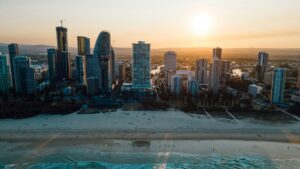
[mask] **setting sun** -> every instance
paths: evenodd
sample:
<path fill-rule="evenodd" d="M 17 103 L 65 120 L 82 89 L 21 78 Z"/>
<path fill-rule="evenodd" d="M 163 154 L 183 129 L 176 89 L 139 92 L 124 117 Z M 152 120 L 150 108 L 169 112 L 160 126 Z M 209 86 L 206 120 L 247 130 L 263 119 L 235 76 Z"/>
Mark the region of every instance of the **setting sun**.
<path fill-rule="evenodd" d="M 207 35 L 209 34 L 212 27 L 212 18 L 210 16 L 204 15 L 200 15 L 193 17 L 190 22 L 190 28 L 192 33 L 198 35 L 203 35 L 201 36 Z"/>

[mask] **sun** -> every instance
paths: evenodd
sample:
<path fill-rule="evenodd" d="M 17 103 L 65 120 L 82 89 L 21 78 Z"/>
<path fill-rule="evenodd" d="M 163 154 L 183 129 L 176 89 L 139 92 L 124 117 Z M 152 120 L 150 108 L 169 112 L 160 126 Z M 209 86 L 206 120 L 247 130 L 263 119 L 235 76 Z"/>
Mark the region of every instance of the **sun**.
<path fill-rule="evenodd" d="M 194 17 L 193 17 L 190 22 L 190 28 L 192 33 L 196 35 L 200 35 L 202 36 L 207 35 L 209 34 L 212 27 L 212 18 L 210 16 L 206 15 L 198 15 Z"/>

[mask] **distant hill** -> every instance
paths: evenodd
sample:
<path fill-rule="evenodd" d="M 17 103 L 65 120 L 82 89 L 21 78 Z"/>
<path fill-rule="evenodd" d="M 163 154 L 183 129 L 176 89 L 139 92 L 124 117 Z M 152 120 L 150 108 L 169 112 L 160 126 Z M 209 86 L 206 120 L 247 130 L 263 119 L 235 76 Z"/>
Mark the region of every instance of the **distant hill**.
<path fill-rule="evenodd" d="M 271 59 L 288 59 L 286 58 L 295 59 L 300 59 L 300 48 L 291 49 L 283 48 L 282 49 L 278 48 L 223 48 L 223 58 L 228 58 L 235 59 L 233 58 L 243 59 L 241 58 L 256 59 L 258 51 L 265 51 L 269 53 Z M 187 59 L 192 58 L 211 58 L 212 52 L 212 48 L 163 48 L 159 49 L 152 49 L 151 54 L 152 57 L 157 57 L 161 58 L 166 51 L 171 50 L 175 51 L 179 58 L 183 58 Z M 19 44 L 20 53 L 24 55 L 28 55 L 45 54 L 48 48 L 55 48 L 55 46 L 45 45 L 37 45 Z M 115 52 L 118 57 L 130 57 L 132 52 L 132 48 L 119 48 L 114 48 Z M 8 44 L 0 43 L 0 52 L 4 53 L 8 53 Z M 77 48 L 72 47 L 68 48 L 73 56 L 77 54 Z"/>

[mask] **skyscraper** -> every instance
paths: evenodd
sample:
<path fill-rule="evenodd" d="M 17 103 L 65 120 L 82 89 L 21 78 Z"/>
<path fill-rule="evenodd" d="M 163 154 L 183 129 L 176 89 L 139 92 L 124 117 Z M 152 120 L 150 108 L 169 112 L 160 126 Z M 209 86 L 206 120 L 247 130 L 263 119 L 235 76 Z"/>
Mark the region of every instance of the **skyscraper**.
<path fill-rule="evenodd" d="M 256 77 L 259 81 L 263 81 L 264 77 L 264 73 L 267 71 L 268 59 L 268 55 L 269 57 L 268 53 L 264 52 L 259 52 L 258 57 L 256 69 Z"/>
<path fill-rule="evenodd" d="M 213 61 L 211 69 L 210 77 L 209 90 L 213 92 L 214 95 L 218 94 L 220 80 L 221 64 L 221 60 L 217 58 L 213 58 Z"/>
<path fill-rule="evenodd" d="M 25 56 L 18 56 L 13 59 L 14 68 L 15 86 L 16 93 L 21 94 L 33 94 L 36 90 L 36 85 L 34 76 L 34 72 L 33 68 L 30 67 L 30 58 Z"/>
<path fill-rule="evenodd" d="M 206 84 L 207 82 L 207 72 L 208 60 L 204 59 L 200 59 L 196 61 L 195 68 L 195 77 L 198 82 L 202 84 Z"/>
<path fill-rule="evenodd" d="M 9 64 L 9 59 L 5 56 L 7 55 L 2 55 L 0 52 L 0 92 L 8 92 L 12 84 L 11 79 Z"/>
<path fill-rule="evenodd" d="M 78 36 L 77 39 L 78 51 L 78 55 L 83 55 L 81 56 L 89 55 L 90 53 L 90 39 L 86 37 L 80 36 Z"/>
<path fill-rule="evenodd" d="M 55 82 L 56 78 L 56 66 L 57 50 L 52 48 L 51 49 L 47 49 L 48 65 L 48 75 L 49 83 L 52 84 Z"/>
<path fill-rule="evenodd" d="M 70 54 L 68 51 L 68 45 L 67 32 L 67 28 L 62 27 L 64 26 L 58 26 L 60 27 L 56 27 L 57 41 L 57 48 L 56 67 L 56 77 L 57 81 L 59 81 L 70 78 Z"/>
<path fill-rule="evenodd" d="M 113 63 L 111 43 L 110 34 L 109 32 L 102 31 L 99 35 L 96 42 L 94 50 L 93 63 L 93 76 L 95 76 L 98 80 L 99 90 L 105 93 L 108 93 L 112 91 L 112 74 L 113 72 L 112 67 Z"/>
<path fill-rule="evenodd" d="M 93 63 L 92 65 L 93 61 L 92 63 L 93 55 L 90 54 L 85 56 L 85 61 L 86 75 L 87 78 L 93 76 L 92 72 L 93 70 L 92 71 L 93 67 Z"/>
<path fill-rule="evenodd" d="M 213 51 L 213 58 L 219 58 L 217 59 L 222 60 L 222 49 L 218 47 L 216 48 L 214 48 Z"/>
<path fill-rule="evenodd" d="M 190 79 L 189 81 L 188 79 L 187 86 L 187 93 L 193 96 L 197 96 L 198 94 L 198 89 L 199 89 L 198 85 L 198 81 Z"/>
<path fill-rule="evenodd" d="M 140 42 L 133 44 L 133 67 L 132 76 L 133 84 L 133 88 L 143 89 L 147 89 L 151 88 L 150 75 L 150 67 L 151 63 L 150 58 L 150 44 L 146 44 L 146 43 L 142 41 L 138 41 Z"/>
<path fill-rule="evenodd" d="M 14 69 L 13 66 L 14 66 L 13 63 L 13 58 L 19 55 L 20 53 L 19 54 L 19 49 L 18 44 L 14 43 L 10 44 L 8 46 L 10 61 L 11 76 L 13 87 L 15 86 L 14 83 L 15 85 L 13 70 Z"/>
<path fill-rule="evenodd" d="M 182 84 L 182 82 L 183 80 L 181 76 L 178 76 L 176 75 L 172 77 L 171 90 L 171 92 L 177 96 L 179 96 L 182 92 L 182 87 L 183 89 Z"/>
<path fill-rule="evenodd" d="M 165 72 L 170 71 L 168 70 L 172 70 L 176 71 L 176 63 L 177 65 L 176 61 L 177 55 L 174 51 L 167 51 L 164 55 L 164 68 Z"/>
<path fill-rule="evenodd" d="M 222 80 L 226 80 L 227 75 L 230 74 L 231 74 L 231 62 L 227 60 L 222 60 L 221 67 L 221 78 Z"/>
<path fill-rule="evenodd" d="M 82 56 L 78 55 L 77 57 L 76 55 L 75 62 L 76 67 L 75 72 L 75 74 L 76 78 L 75 78 L 78 84 L 83 85 L 87 84 L 86 83 L 86 73 L 85 64 L 85 60 L 84 56 Z"/>
<path fill-rule="evenodd" d="M 286 69 L 282 68 L 275 68 L 274 70 L 272 83 L 271 96 L 271 103 L 276 104 L 280 103 L 279 104 L 284 102 L 284 94 L 286 78 Z"/>
<path fill-rule="evenodd" d="M 115 83 L 116 79 L 116 73 L 115 68 L 116 70 L 115 63 L 115 53 L 112 47 L 111 54 L 112 60 L 111 60 L 112 74 L 112 83 Z"/>
<path fill-rule="evenodd" d="M 56 69 L 56 77 L 58 81 L 64 80 L 65 79 L 69 79 L 70 77 L 70 53 L 67 51 L 58 51 L 57 55 L 56 64 L 57 62 Z"/>
<path fill-rule="evenodd" d="M 62 51 L 68 51 L 68 47 L 67 32 L 67 28 L 65 28 L 61 26 L 57 27 L 56 27 L 57 43 L 57 48 L 59 52 Z"/>
<path fill-rule="evenodd" d="M 221 70 L 222 64 L 221 60 L 222 56 L 222 49 L 218 47 L 218 48 L 213 49 L 213 60 L 212 64 L 210 68 L 210 75 L 209 90 L 213 92 L 214 95 L 218 94 L 220 80 L 221 74 Z"/>

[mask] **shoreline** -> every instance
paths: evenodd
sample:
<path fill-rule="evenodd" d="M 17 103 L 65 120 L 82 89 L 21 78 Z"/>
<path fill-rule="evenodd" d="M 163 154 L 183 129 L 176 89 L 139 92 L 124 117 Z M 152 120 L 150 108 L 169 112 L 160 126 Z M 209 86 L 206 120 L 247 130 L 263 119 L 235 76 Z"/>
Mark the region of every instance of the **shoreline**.
<path fill-rule="evenodd" d="M 80 140 L 84 142 L 90 140 L 133 140 L 131 141 L 140 140 L 150 141 L 153 140 L 225 140 L 248 141 L 259 141 L 274 142 L 291 143 L 300 144 L 300 130 L 283 130 L 283 131 L 268 129 L 269 130 L 263 129 L 256 130 L 254 129 L 226 129 L 222 130 L 212 129 L 202 129 L 197 131 L 179 130 L 181 131 L 172 131 L 139 130 L 94 130 L 16 130 L 5 130 L 7 131 L 0 130 L 0 142 L 7 141 L 9 142 L 14 141 L 16 142 L 21 141 L 37 141 L 51 139 L 66 141 L 69 140 Z"/>

